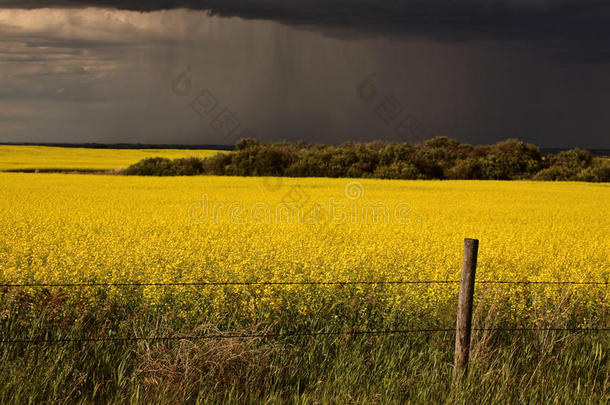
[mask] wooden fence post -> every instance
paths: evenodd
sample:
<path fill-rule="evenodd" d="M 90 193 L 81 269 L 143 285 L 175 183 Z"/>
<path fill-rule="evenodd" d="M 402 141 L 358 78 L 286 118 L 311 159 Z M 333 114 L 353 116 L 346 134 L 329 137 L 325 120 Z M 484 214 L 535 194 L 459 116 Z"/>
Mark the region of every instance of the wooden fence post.
<path fill-rule="evenodd" d="M 467 373 L 470 350 L 471 330 L 475 276 L 477 261 L 479 241 L 475 239 L 464 239 L 464 247 L 463 260 L 458 302 L 456 329 L 455 356 L 454 365 L 454 378 L 463 376 Z"/>

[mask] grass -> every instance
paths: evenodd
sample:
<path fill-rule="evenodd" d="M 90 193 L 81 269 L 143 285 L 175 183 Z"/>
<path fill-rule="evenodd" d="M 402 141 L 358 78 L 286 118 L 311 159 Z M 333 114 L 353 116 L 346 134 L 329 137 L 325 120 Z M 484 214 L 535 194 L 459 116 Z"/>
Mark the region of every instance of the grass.
<path fill-rule="evenodd" d="M 39 403 L 63 403 L 148 404 L 152 403 L 267 404 L 405 404 L 469 404 L 473 403 L 516 404 L 601 404 L 610 402 L 610 334 L 604 333 L 578 335 L 562 332 L 535 331 L 503 332 L 475 332 L 469 373 L 463 381 L 452 385 L 454 333 L 335 336 L 201 340 L 118 342 L 83 342 L 0 345 L 0 402 L 4 404 Z M 40 338 L 76 336 L 97 331 L 110 336 L 168 336 L 176 332 L 171 312 L 163 314 L 108 306 L 68 321 L 60 296 L 48 296 L 46 305 L 41 305 L 32 320 L 23 312 L 9 320 L 5 316 L 1 322 L 3 337 Z M 288 314 L 277 314 L 278 322 L 270 324 L 231 325 L 239 333 L 255 333 L 290 327 L 294 318 Z M 219 333 L 218 323 L 211 321 L 192 327 L 191 332 L 200 334 Z M 494 323 L 494 312 L 478 310 L 474 326 Z M 330 324 L 324 314 L 314 321 L 321 330 Z M 346 321 L 344 327 L 353 326 Z"/>
<path fill-rule="evenodd" d="M 172 159 L 192 156 L 202 158 L 215 155 L 219 151 L 213 150 L 135 149 L 105 149 L 83 148 L 71 148 L 39 146 L 0 145 L 0 171 L 18 171 L 31 172 L 37 170 L 42 172 L 49 171 L 74 171 L 78 172 L 97 171 L 109 171 L 124 168 L 143 159 L 151 157 L 164 157 Z"/>
<path fill-rule="evenodd" d="M 404 322 L 413 328 L 429 326 L 441 321 L 422 310 L 419 314 L 360 312 L 361 308 L 375 308 L 366 297 L 358 300 L 346 296 L 305 319 L 299 318 L 298 311 L 282 310 L 268 311 L 259 318 L 236 318 L 230 313 L 203 312 L 186 320 L 178 317 L 169 306 L 149 306 L 135 289 L 118 299 L 107 296 L 92 307 L 87 298 L 69 299 L 65 291 L 50 289 L 35 293 L 4 289 L 2 296 L 0 319 L 0 340 L 38 340 L 38 343 L 0 343 L 0 402 L 4 404 L 45 403 L 163 404 L 167 403 L 218 404 L 405 404 L 443 403 L 448 404 L 494 403 L 507 404 L 604 404 L 610 401 L 610 333 L 604 332 L 578 334 L 560 331 L 474 331 L 469 375 L 452 385 L 454 332 L 365 335 L 329 335 L 297 337 L 159 340 L 43 343 L 43 340 L 121 337 L 163 337 L 197 335 L 284 333 L 291 330 L 334 331 L 399 329 Z M 494 301 L 480 300 L 474 314 L 473 328 L 495 328 L 533 325 L 512 324 L 506 309 Z M 552 315 L 535 313 L 530 317 L 541 325 L 552 320 Z M 567 293 L 555 309 L 557 314 L 564 313 L 570 299 Z M 451 327 L 455 307 L 445 310 L 444 326 Z M 102 288 L 92 291 L 98 296 L 104 293 Z"/>

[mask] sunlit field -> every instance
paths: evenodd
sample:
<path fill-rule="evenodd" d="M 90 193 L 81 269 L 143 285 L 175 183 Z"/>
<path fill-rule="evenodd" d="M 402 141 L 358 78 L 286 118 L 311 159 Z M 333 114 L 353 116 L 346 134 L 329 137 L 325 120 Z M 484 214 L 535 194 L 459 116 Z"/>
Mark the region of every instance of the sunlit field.
<path fill-rule="evenodd" d="M 608 281 L 610 277 L 610 252 L 608 244 L 610 186 L 572 183 L 498 182 L 436 182 L 324 179 L 292 179 L 217 177 L 173 178 L 128 178 L 116 176 L 1 174 L 0 183 L 4 194 L 0 207 L 1 276 L 4 282 L 64 283 L 69 282 L 178 282 L 459 280 L 462 238 L 471 237 L 482 240 L 477 280 L 538 281 Z M 432 309 L 454 296 L 456 285 L 433 285 L 421 287 L 393 286 L 377 291 L 381 305 L 403 308 Z M 313 297 L 299 285 L 282 288 L 287 295 L 244 296 L 251 311 L 259 311 L 258 304 L 279 310 L 288 306 L 305 313 Z M 608 308 L 607 288 L 569 286 L 575 294 L 571 300 L 600 311 Z M 216 288 L 182 291 L 184 308 L 202 308 L 191 300 L 190 294 L 216 305 L 235 304 L 233 292 L 220 294 Z M 480 290 L 512 299 L 514 305 L 523 305 L 521 287 L 481 285 Z M 537 286 L 526 288 L 553 298 L 564 288 Z M 163 296 L 163 289 L 147 286 L 142 293 L 152 301 Z M 337 291 L 330 287 L 315 292 L 330 299 Z M 335 211 L 329 219 L 332 203 Z M 301 204 L 303 212 L 294 210 Z"/>
<path fill-rule="evenodd" d="M 83 148 L 72 148 L 37 146 L 0 145 L 0 171 L 15 170 L 31 171 L 36 170 L 91 170 L 109 171 L 124 168 L 145 158 L 152 157 L 163 157 L 173 159 L 193 156 L 198 157 L 207 157 L 215 154 L 219 151 L 211 150 L 139 149 L 105 149 Z"/>
<path fill-rule="evenodd" d="M 164 285 L 174 283 L 409 281 L 459 281 L 463 238 L 480 238 L 478 281 L 548 281 L 607 282 L 610 278 L 608 239 L 610 189 L 607 184 L 461 181 L 400 181 L 299 178 L 180 177 L 169 178 L 80 175 L 1 173 L 0 178 L 0 323 L 3 370 L 0 374 L 0 402 L 7 403 L 38 402 L 51 398 L 56 402 L 151 403 L 174 401 L 185 403 L 343 403 L 340 398 L 352 397 L 361 403 L 476 403 L 604 403 L 610 397 L 608 332 L 568 333 L 547 328 L 608 329 L 610 299 L 607 285 L 543 285 L 477 284 L 475 290 L 474 336 L 470 373 L 459 391 L 451 386 L 457 284 L 205 285 Z M 5 284 L 108 283 L 112 285 L 14 287 Z M 420 330 L 426 333 L 350 334 L 354 331 Z M 14 370 L 22 370 L 32 383 L 23 385 Z M 115 285 L 119 283 L 165 283 L 161 285 Z M 202 336 L 260 336 L 198 339 Z M 296 398 L 292 386 L 301 387 Z"/>

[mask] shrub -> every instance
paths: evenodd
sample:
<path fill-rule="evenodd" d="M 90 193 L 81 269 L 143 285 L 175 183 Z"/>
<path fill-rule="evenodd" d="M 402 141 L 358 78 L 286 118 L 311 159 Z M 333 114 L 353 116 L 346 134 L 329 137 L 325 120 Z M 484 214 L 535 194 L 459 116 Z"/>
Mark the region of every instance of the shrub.
<path fill-rule="evenodd" d="M 530 175 L 538 171 L 542 168 L 542 158 L 539 149 L 535 146 L 530 144 L 526 144 L 516 139 L 509 139 L 498 143 L 491 148 L 489 152 L 488 159 L 492 162 L 493 168 L 487 174 L 490 179 L 506 180 L 520 178 Z"/>
<path fill-rule="evenodd" d="M 173 176 L 177 174 L 173 163 L 170 159 L 158 157 L 153 158 L 147 158 L 130 166 L 121 173 L 128 175 L 153 176 Z"/>
<path fill-rule="evenodd" d="M 579 172 L 576 176 L 575 180 L 581 181 L 594 182 L 610 182 L 610 161 L 598 161 L 594 166 L 585 168 Z"/>
<path fill-rule="evenodd" d="M 445 170 L 445 177 L 449 179 L 487 179 L 484 173 L 484 168 L 481 159 L 475 158 L 459 159 L 454 166 Z"/>
<path fill-rule="evenodd" d="M 231 154 L 219 153 L 211 157 L 204 159 L 202 163 L 203 167 L 203 173 L 211 175 L 226 175 L 226 168 L 231 162 Z"/>
<path fill-rule="evenodd" d="M 578 149 L 571 149 L 573 150 L 563 151 L 550 157 L 547 161 L 548 167 L 538 172 L 534 178 L 538 180 L 568 181 L 595 177 L 595 174 L 590 170 L 593 160 L 590 152 Z"/>
<path fill-rule="evenodd" d="M 550 158 L 550 164 L 572 169 L 574 170 L 578 169 L 582 169 L 591 165 L 593 160 L 592 155 L 587 151 L 576 148 L 571 150 L 565 151 L 560 152 Z"/>
<path fill-rule="evenodd" d="M 195 157 L 188 158 L 181 158 L 177 159 L 172 162 L 174 169 L 175 175 L 184 176 L 200 175 L 204 173 L 203 164 L 203 160 Z"/>
<path fill-rule="evenodd" d="M 260 145 L 260 143 L 257 139 L 251 138 L 244 138 L 239 140 L 236 144 L 236 150 L 243 150 Z"/>
<path fill-rule="evenodd" d="M 572 180 L 575 175 L 575 171 L 566 167 L 558 165 L 555 165 L 548 168 L 544 169 L 537 173 L 534 177 L 535 180 L 554 181 L 565 181 Z"/>
<path fill-rule="evenodd" d="M 446 137 L 437 137 L 420 144 L 372 142 L 367 144 L 350 142 L 335 146 L 302 142 L 295 144 L 284 142 L 264 144 L 255 139 L 248 138 L 238 141 L 234 153 L 221 153 L 205 159 L 191 158 L 171 160 L 162 158 L 149 158 L 135 164 L 122 172 L 127 175 L 146 175 L 167 176 L 208 174 L 213 175 L 317 177 L 372 177 L 386 179 L 463 179 L 498 180 L 529 179 L 559 181 L 571 180 L 605 182 L 610 180 L 610 161 L 593 158 L 588 151 L 573 149 L 543 158 L 538 148 L 534 145 L 511 139 L 492 145 L 471 146 Z"/>
<path fill-rule="evenodd" d="M 394 163 L 388 166 L 378 166 L 372 176 L 376 178 L 387 179 L 418 179 L 419 173 L 416 167 L 409 163 L 403 162 L 397 162 L 399 163 Z"/>

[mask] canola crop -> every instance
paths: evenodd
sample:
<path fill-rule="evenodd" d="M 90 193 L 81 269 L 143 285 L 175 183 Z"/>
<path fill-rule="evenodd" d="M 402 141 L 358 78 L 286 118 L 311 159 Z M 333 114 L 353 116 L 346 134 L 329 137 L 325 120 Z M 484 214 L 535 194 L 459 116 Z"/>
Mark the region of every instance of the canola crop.
<path fill-rule="evenodd" d="M 9 283 L 143 282 L 147 283 L 264 281 L 271 282 L 302 282 L 424 280 L 459 280 L 464 237 L 481 240 L 476 280 L 609 282 L 610 278 L 610 187 L 606 184 L 530 182 L 460 181 L 398 181 L 363 179 L 199 177 L 156 178 L 80 175 L 1 173 L 0 180 L 0 282 Z M 374 307 L 421 311 L 435 315 L 454 307 L 457 284 L 431 284 L 418 286 L 351 286 L 348 290 L 334 287 L 277 286 L 205 288 L 176 288 L 170 305 L 185 314 L 211 307 L 255 313 L 291 310 L 306 315 L 320 306 L 331 305 L 338 295 L 358 295 L 374 301 Z M 608 286 L 526 286 L 481 284 L 476 286 L 477 299 L 508 306 L 515 316 L 522 316 L 534 307 L 552 314 L 564 300 L 601 316 L 607 315 L 610 305 Z M 167 288 L 142 287 L 143 298 L 152 303 L 167 302 Z M 78 289 L 73 293 L 94 303 L 98 297 L 93 289 Z M 121 295 L 120 287 L 109 291 Z"/>
<path fill-rule="evenodd" d="M 211 156 L 219 152 L 214 150 L 189 150 L 167 149 L 111 149 L 75 148 L 36 146 L 0 145 L 0 171 L 69 170 L 94 170 L 107 171 L 125 168 L 143 159 L 153 157 L 161 157 L 173 159 L 191 157 L 203 158 Z"/>

